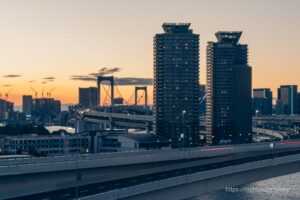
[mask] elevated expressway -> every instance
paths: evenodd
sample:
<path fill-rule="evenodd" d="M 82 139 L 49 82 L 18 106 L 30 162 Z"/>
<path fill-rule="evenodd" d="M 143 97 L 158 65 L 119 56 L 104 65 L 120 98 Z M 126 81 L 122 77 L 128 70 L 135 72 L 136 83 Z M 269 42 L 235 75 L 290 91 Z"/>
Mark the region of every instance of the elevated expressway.
<path fill-rule="evenodd" d="M 96 123 L 100 123 L 105 124 L 109 126 L 116 126 L 132 128 L 144 128 L 151 129 L 153 121 L 153 115 L 144 115 L 130 114 L 118 113 L 104 112 L 89 110 L 82 110 L 77 112 L 77 121 Z M 300 115 L 294 116 L 287 116 L 280 115 L 276 116 L 253 116 L 253 124 L 269 122 L 281 124 L 295 124 L 300 123 Z M 205 126 L 205 116 L 200 116 L 200 126 Z"/>
<path fill-rule="evenodd" d="M 189 180 L 196 180 L 195 177 L 210 178 L 216 179 L 221 177 L 228 176 L 228 180 L 234 182 L 230 177 L 234 178 L 233 169 L 238 173 L 246 173 L 250 170 L 258 170 L 258 167 L 270 169 L 275 166 L 280 167 L 281 165 L 289 163 L 290 166 L 294 166 L 294 161 L 298 163 L 298 168 L 282 171 L 283 174 L 297 171 L 300 166 L 297 159 L 300 161 L 300 141 L 291 141 L 277 142 L 274 148 L 270 148 L 270 143 L 206 147 L 186 149 L 157 150 L 153 151 L 137 151 L 118 153 L 110 153 L 87 155 L 75 155 L 55 157 L 33 158 L 14 159 L 0 160 L 0 199 L 16 198 L 21 199 L 67 199 L 74 198 L 77 190 L 77 194 L 79 198 L 106 199 L 110 196 L 114 199 L 118 196 L 124 198 L 134 198 L 138 199 L 151 192 L 151 196 L 156 194 L 159 196 L 163 194 L 155 193 L 164 189 L 167 195 L 169 189 L 177 187 L 176 183 L 182 183 L 181 186 L 190 184 Z M 220 185 L 212 186 L 207 187 L 203 192 L 207 192 L 221 187 Z M 281 159 L 276 165 L 276 158 Z M 262 174 L 258 177 L 267 177 Z M 276 174 L 271 174 L 268 176 L 273 176 Z M 203 175 L 196 175 L 200 173 Z"/>

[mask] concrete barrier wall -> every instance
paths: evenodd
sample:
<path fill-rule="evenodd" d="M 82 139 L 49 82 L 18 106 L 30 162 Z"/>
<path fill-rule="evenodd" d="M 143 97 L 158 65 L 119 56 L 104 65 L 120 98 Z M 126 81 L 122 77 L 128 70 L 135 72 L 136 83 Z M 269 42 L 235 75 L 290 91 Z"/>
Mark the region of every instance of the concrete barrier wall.
<path fill-rule="evenodd" d="M 165 172 L 174 170 L 183 169 L 190 167 L 215 163 L 249 157 L 249 152 L 243 154 L 227 156 L 201 160 L 189 160 L 189 163 L 184 160 L 180 160 L 164 162 L 153 162 L 129 165 L 118 165 L 106 167 L 94 168 L 86 168 L 80 169 L 81 179 L 78 183 L 78 185 L 84 185 L 128 178 L 145 175 L 153 173 Z M 76 171 L 74 168 L 73 170 L 57 171 L 38 173 L 27 173 L 15 175 L 3 176 L 0 179 L 0 198 L 9 198 L 49 191 L 53 191 L 61 189 L 74 187 L 76 183 L 75 179 L 76 175 Z M 254 155 L 264 154 L 264 152 L 257 153 Z M 18 190 L 18 193 L 14 192 Z"/>
<path fill-rule="evenodd" d="M 214 182 L 209 182 L 208 180 L 218 177 L 220 178 L 225 177 L 230 178 L 232 174 L 232 181 L 223 181 L 229 185 L 227 186 L 232 186 L 247 183 L 254 181 L 272 177 L 272 172 L 275 177 L 275 175 L 295 172 L 300 171 L 300 155 L 289 156 L 248 163 L 201 172 L 189 175 L 180 176 L 158 181 L 151 182 L 130 187 L 111 191 L 103 193 L 81 198 L 81 200 L 113 200 L 123 198 L 130 200 L 143 199 L 149 199 L 153 200 L 158 199 L 164 199 L 164 196 L 159 196 L 154 195 L 154 191 L 160 191 L 162 195 L 163 195 L 163 190 L 168 188 L 177 187 L 175 195 L 169 192 L 168 198 L 173 200 L 191 197 L 194 193 L 190 193 L 191 196 L 187 196 L 183 197 L 180 193 L 185 193 L 188 191 L 179 190 L 181 185 L 182 186 L 195 183 L 199 183 L 197 189 L 199 195 L 200 194 L 213 191 L 224 187 L 224 185 L 220 179 Z M 245 174 L 250 171 L 256 173 L 256 176 L 250 175 L 251 176 Z M 237 174 L 240 176 L 233 176 Z M 146 194 L 144 196 L 140 194 Z"/>

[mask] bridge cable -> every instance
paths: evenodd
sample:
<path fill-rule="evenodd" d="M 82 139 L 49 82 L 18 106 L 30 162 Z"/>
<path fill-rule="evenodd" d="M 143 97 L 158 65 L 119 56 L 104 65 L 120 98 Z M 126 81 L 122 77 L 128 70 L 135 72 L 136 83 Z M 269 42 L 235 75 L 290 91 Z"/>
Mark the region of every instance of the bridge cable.
<path fill-rule="evenodd" d="M 202 103 L 206 98 L 206 93 L 201 100 L 200 103 L 201 105 Z"/>
<path fill-rule="evenodd" d="M 143 95 L 139 96 L 139 97 L 137 101 L 137 105 L 138 105 L 143 97 Z"/>
<path fill-rule="evenodd" d="M 117 85 L 115 83 L 115 87 L 119 95 L 123 100 L 125 103 L 129 105 L 129 102 L 125 100 L 125 99 L 122 95 Z"/>
<path fill-rule="evenodd" d="M 102 86 L 106 93 L 106 95 L 103 102 L 103 106 L 104 106 L 107 98 L 107 96 L 111 98 L 111 96 L 109 94 L 109 87 L 108 90 L 106 89 L 103 83 L 101 83 Z"/>
<path fill-rule="evenodd" d="M 134 96 L 135 94 L 135 93 L 134 91 L 128 100 L 128 102 L 130 102 Z"/>

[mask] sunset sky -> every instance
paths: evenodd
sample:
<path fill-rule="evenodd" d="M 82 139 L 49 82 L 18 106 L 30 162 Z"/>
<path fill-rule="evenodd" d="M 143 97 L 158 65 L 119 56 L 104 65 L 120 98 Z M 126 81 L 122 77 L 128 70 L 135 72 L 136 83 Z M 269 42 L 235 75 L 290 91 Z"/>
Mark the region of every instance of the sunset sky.
<path fill-rule="evenodd" d="M 71 76 L 86 76 L 91 73 L 96 73 L 105 67 L 108 69 L 119 68 L 113 75 L 120 78 L 124 77 L 153 78 L 153 36 L 163 31 L 161 25 L 165 22 L 190 22 L 194 32 L 200 34 L 200 82 L 205 85 L 206 51 L 206 45 L 208 41 L 216 41 L 214 33 L 218 31 L 244 31 L 240 41 L 249 45 L 249 63 L 252 67 L 253 73 L 253 87 L 270 87 L 277 96 L 276 88 L 281 84 L 295 84 L 300 85 L 300 67 L 299 63 L 300 53 L 300 0 L 180 0 L 25 0 L 0 0 L 0 6 L 0 77 L 0 92 L 4 93 L 13 88 L 8 98 L 17 105 L 21 105 L 21 95 L 26 94 L 33 94 L 30 87 L 38 90 L 39 94 L 44 87 L 46 91 L 55 87 L 52 97 L 60 99 L 64 103 L 77 103 L 78 87 L 95 86 L 95 82 L 71 80 Z M 127 99 L 133 91 L 133 86 L 120 86 L 121 92 Z M 152 103 L 152 87 L 149 87 L 150 99 Z"/>

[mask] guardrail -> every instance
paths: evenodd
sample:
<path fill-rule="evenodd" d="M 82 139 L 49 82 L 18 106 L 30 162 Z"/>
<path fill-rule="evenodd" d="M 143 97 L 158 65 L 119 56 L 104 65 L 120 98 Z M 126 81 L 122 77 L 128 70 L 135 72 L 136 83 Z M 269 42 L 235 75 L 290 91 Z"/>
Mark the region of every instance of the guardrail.
<path fill-rule="evenodd" d="M 234 145 L 222 146 L 208 147 L 185 149 L 154 150 L 135 151 L 123 152 L 107 153 L 97 154 L 75 155 L 59 156 L 53 157 L 33 158 L 11 159 L 4 159 L 0 160 L 0 176 L 21 174 L 28 173 L 32 173 L 47 172 L 63 170 L 73 170 L 78 167 L 78 169 L 102 167 L 115 166 L 130 164 L 134 164 L 154 162 L 158 162 L 193 158 L 197 158 L 223 155 L 235 153 L 261 151 L 266 150 L 270 150 L 269 143 L 252 143 L 254 144 Z M 293 143 L 286 145 L 276 145 L 276 149 L 283 148 L 292 148 L 299 147 L 299 144 L 294 144 Z"/>
<path fill-rule="evenodd" d="M 104 155 L 91 155 L 87 157 L 81 156 L 73 156 L 68 158 L 60 159 L 56 160 L 55 158 L 47 160 L 47 158 L 44 160 L 33 164 L 32 160 L 26 163 L 25 160 L 21 163 L 10 163 L 10 165 L 4 165 L 0 166 L 0 176 L 10 175 L 14 175 L 30 173 L 36 173 L 56 171 L 80 169 L 102 167 L 117 166 L 122 165 L 135 164 L 156 162 L 186 159 L 190 156 L 190 158 L 201 157 L 202 152 L 198 150 L 187 151 L 178 149 L 174 151 L 166 150 L 159 151 L 153 152 L 129 152 L 113 156 L 108 154 Z M 209 151 L 206 156 L 215 154 L 215 151 Z"/>
<path fill-rule="evenodd" d="M 124 157 L 140 155 L 140 156 L 145 155 L 157 155 L 169 153 L 177 154 L 183 151 L 188 151 L 188 149 L 182 149 L 184 148 L 180 149 L 173 149 L 151 150 L 137 150 L 117 152 L 112 152 L 92 154 L 84 154 L 80 155 L 76 154 L 72 154 L 57 156 L 38 157 L 22 158 L 16 158 L 0 159 L 0 166 L 18 165 L 27 164 L 50 163 L 68 161 L 73 161 L 77 159 L 79 157 L 80 160 L 84 160 L 101 159 L 119 157 Z M 217 148 L 225 147 L 244 148 L 252 147 L 256 148 L 260 146 L 262 147 L 266 147 L 270 144 L 266 142 L 262 143 L 253 143 L 237 145 L 224 145 L 205 147 L 200 147 L 190 148 L 190 151 L 198 151 L 202 149 L 212 148 L 216 147 Z"/>

